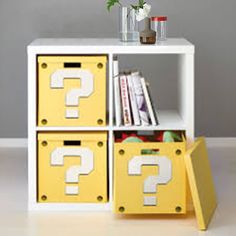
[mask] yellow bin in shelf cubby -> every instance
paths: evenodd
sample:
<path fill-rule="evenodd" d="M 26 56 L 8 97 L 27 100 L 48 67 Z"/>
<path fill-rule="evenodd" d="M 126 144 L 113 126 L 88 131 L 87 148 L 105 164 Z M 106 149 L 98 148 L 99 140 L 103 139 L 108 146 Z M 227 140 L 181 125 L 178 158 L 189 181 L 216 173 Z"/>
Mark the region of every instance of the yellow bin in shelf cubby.
<path fill-rule="evenodd" d="M 133 214 L 153 214 L 157 213 L 170 214 L 182 214 L 186 213 L 187 181 L 184 158 L 186 150 L 186 141 L 181 142 L 165 143 L 158 142 L 130 143 L 114 143 L 114 213 Z"/>
<path fill-rule="evenodd" d="M 38 202 L 43 203 L 53 202 L 60 203 L 72 202 L 77 203 L 104 203 L 108 201 L 107 168 L 107 132 L 76 132 L 72 133 L 62 132 L 40 132 L 38 135 L 38 155 L 37 159 L 38 183 Z"/>
<path fill-rule="evenodd" d="M 107 56 L 38 56 L 38 118 L 37 120 L 38 126 L 106 126 L 106 68 Z"/>

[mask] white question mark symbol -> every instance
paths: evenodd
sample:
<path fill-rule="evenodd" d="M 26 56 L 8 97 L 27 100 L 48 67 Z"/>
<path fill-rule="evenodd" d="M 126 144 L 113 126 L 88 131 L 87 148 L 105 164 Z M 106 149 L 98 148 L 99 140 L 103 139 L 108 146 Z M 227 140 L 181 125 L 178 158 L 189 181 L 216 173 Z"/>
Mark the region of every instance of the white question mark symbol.
<path fill-rule="evenodd" d="M 75 165 L 70 167 L 66 172 L 65 182 L 68 183 L 79 183 L 79 175 L 87 175 L 92 172 L 94 168 L 94 164 L 93 153 L 90 149 L 86 148 L 71 148 L 57 147 L 51 154 L 51 166 L 63 166 L 64 164 L 64 157 L 71 156 L 76 156 L 81 157 L 81 165 Z M 77 186 L 66 186 L 65 191 L 66 195 L 78 195 L 79 193 L 79 187 Z"/>
<path fill-rule="evenodd" d="M 160 184 L 166 184 L 171 180 L 172 176 L 172 167 L 171 160 L 165 156 L 135 156 L 129 161 L 128 166 L 128 174 L 131 175 L 141 175 L 141 168 L 143 165 L 152 166 L 159 166 L 159 174 L 156 176 L 149 176 L 144 182 L 144 187 L 143 192 L 146 193 L 156 193 L 157 191 L 157 185 Z M 157 201 L 156 196 L 144 196 L 144 200 L 143 205 L 146 206 L 155 206 L 157 205 Z"/>
<path fill-rule="evenodd" d="M 88 70 L 82 70 L 84 69 L 76 70 L 69 70 L 62 69 L 55 71 L 51 76 L 51 82 L 50 87 L 53 88 L 59 88 L 63 89 L 64 87 L 64 79 L 80 79 L 81 81 L 81 86 L 80 88 L 72 89 L 67 93 L 65 102 L 66 106 L 76 106 L 76 108 L 79 104 L 79 98 L 82 97 L 86 97 L 90 96 L 93 92 L 94 91 L 93 82 L 93 74 Z M 66 111 L 65 118 L 70 119 L 74 119 L 79 118 L 79 112 L 78 110 L 70 109 L 66 109 Z"/>

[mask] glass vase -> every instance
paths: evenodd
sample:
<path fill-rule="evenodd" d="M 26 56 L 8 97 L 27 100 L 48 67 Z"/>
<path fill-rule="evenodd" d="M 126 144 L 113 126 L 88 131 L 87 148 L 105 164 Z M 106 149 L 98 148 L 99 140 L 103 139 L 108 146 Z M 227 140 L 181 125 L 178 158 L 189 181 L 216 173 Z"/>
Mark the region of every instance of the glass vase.
<path fill-rule="evenodd" d="M 138 22 L 136 19 L 135 11 L 133 8 L 129 7 L 120 7 L 119 10 L 119 37 L 122 42 L 135 42 L 139 40 L 139 35 Z"/>

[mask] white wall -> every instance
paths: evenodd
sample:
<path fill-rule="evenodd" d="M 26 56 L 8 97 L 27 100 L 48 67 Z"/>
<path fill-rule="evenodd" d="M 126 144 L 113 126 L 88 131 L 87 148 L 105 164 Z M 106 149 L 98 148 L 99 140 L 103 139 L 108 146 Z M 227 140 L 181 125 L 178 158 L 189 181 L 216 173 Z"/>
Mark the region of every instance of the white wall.
<path fill-rule="evenodd" d="M 42 37 L 116 37 L 118 21 L 117 9 L 108 14 L 105 8 L 105 1 L 97 0 L 23 0 L 19 1 L 7 0 L 0 0 L 0 108 L 0 137 L 27 137 L 27 104 L 26 45 L 35 38 Z M 236 45 L 235 17 L 236 1 L 232 0 L 223 1 L 219 0 L 162 0 L 156 1 L 150 0 L 153 15 L 166 14 L 169 18 L 169 35 L 173 37 L 185 37 L 196 45 L 196 134 L 210 136 L 235 136 L 236 132 L 234 102 L 236 101 L 236 82 L 235 78 L 236 72 Z M 158 59 L 155 63 L 148 60 L 142 60 L 145 75 L 151 82 L 155 79 L 160 79 L 155 88 L 161 98 L 161 106 L 174 106 L 175 90 L 171 88 L 171 80 L 175 76 L 166 65 L 174 66 L 175 58 Z M 170 96 L 164 95 L 161 88 L 168 85 Z M 140 63 L 140 59 L 134 60 L 133 64 Z M 124 64 L 129 59 L 124 59 Z"/>

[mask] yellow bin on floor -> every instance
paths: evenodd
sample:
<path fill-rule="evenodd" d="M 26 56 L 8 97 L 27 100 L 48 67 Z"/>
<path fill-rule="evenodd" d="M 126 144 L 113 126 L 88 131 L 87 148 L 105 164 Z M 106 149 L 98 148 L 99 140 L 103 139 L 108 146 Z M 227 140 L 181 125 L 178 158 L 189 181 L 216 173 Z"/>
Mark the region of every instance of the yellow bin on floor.
<path fill-rule="evenodd" d="M 38 126 L 106 126 L 106 68 L 107 56 L 38 56 L 38 63 Z"/>
<path fill-rule="evenodd" d="M 114 143 L 114 213 L 133 214 L 153 214 L 157 213 L 170 214 L 186 214 L 187 182 L 184 158 L 186 150 L 186 141 L 181 142 L 166 143 L 156 142 L 132 143 Z"/>
<path fill-rule="evenodd" d="M 107 132 L 78 132 L 74 133 L 58 132 L 47 133 L 42 131 L 38 135 L 38 202 L 44 203 L 53 202 L 61 203 L 65 202 L 98 203 L 104 203 L 108 201 L 107 178 Z"/>

